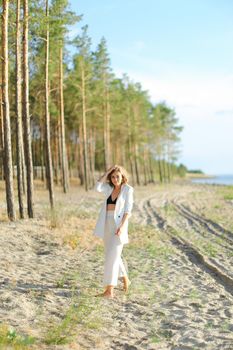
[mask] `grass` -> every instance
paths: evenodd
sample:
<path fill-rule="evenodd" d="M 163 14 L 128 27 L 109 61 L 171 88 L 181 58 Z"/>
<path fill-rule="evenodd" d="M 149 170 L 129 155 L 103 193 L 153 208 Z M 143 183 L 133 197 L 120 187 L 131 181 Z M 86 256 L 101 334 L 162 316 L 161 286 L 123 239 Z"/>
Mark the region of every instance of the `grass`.
<path fill-rule="evenodd" d="M 227 185 L 229 186 L 219 186 L 216 191 L 218 193 L 219 197 L 224 199 L 225 200 L 232 200 L 233 198 L 233 186 L 231 185 Z"/>
<path fill-rule="evenodd" d="M 208 320 L 204 327 L 207 329 L 213 329 L 215 325 L 214 322 L 215 321 L 209 320 Z"/>
<path fill-rule="evenodd" d="M 208 242 L 203 244 L 202 245 L 202 251 L 206 253 L 210 257 L 216 257 L 218 255 L 219 249 L 212 243 Z"/>
<path fill-rule="evenodd" d="M 224 195 L 224 198 L 223 196 L 224 200 L 233 200 L 233 193 L 229 193 L 229 194 Z"/>
<path fill-rule="evenodd" d="M 61 240 L 63 245 L 68 246 L 73 250 L 79 249 L 84 250 L 93 250 L 98 243 L 94 238 L 92 234 L 94 227 L 96 221 L 93 215 L 93 212 L 82 210 L 67 207 L 62 203 L 57 203 L 53 209 L 47 208 L 45 214 L 47 221 L 48 226 L 57 236 Z"/>
<path fill-rule="evenodd" d="M 70 343 L 77 332 L 77 327 L 80 325 L 88 329 L 98 329 L 101 327 L 102 323 L 101 319 L 97 317 L 93 317 L 92 313 L 98 309 L 99 302 L 95 299 L 95 303 L 92 303 L 90 297 L 82 295 L 75 300 L 74 298 L 71 305 L 68 309 L 62 321 L 56 322 L 51 321 L 46 333 L 44 337 L 44 343 L 48 345 L 59 345 L 66 344 Z"/>
<path fill-rule="evenodd" d="M 68 274 L 64 274 L 58 281 L 57 279 L 56 286 L 58 288 L 64 288 L 64 287 L 67 283 L 69 279 Z"/>
<path fill-rule="evenodd" d="M 199 249 L 200 252 L 208 257 L 216 257 L 220 251 L 218 246 L 213 242 L 208 241 L 204 236 L 195 236 L 195 230 L 192 231 L 194 232 L 188 232 L 180 230 L 178 234 L 178 230 L 177 232 L 177 236 L 179 236 L 183 238 L 187 241 L 192 243 L 192 245 L 198 249 Z"/>
<path fill-rule="evenodd" d="M 209 257 L 214 257 L 218 256 L 219 248 L 218 244 L 222 242 L 223 239 L 224 241 L 224 237 L 220 237 L 216 238 L 213 235 L 210 239 L 210 234 L 207 235 L 207 231 L 204 231 L 200 234 L 197 233 L 195 229 L 190 227 L 188 230 L 184 230 L 183 226 L 182 228 L 174 227 L 170 227 L 170 230 L 173 235 L 184 239 L 189 242 L 190 242 L 204 254 L 208 256 Z M 171 222 L 177 223 L 178 214 L 174 215 L 175 214 L 171 209 L 170 214 L 174 216 Z M 209 240 L 211 239 L 212 241 Z"/>
<path fill-rule="evenodd" d="M 74 251 L 79 245 L 80 241 L 78 235 L 73 233 L 72 235 L 72 233 L 67 235 L 66 235 L 63 240 L 63 242 L 64 244 L 70 246 Z"/>
<path fill-rule="evenodd" d="M 196 300 L 200 300 L 200 294 L 198 290 L 193 288 L 189 293 L 189 295 L 188 295 L 191 299 Z"/>
<path fill-rule="evenodd" d="M 62 223 L 64 222 L 64 216 L 62 214 L 62 210 L 57 206 L 52 209 L 49 209 L 47 213 L 47 217 L 49 224 L 50 229 L 53 229 L 62 227 Z"/>
<path fill-rule="evenodd" d="M 74 326 L 77 322 L 77 318 L 74 311 L 74 306 L 70 307 L 65 316 L 63 320 L 59 323 L 51 323 L 47 332 L 47 333 L 44 338 L 44 343 L 48 345 L 52 345 L 50 344 L 57 345 L 65 344 L 70 343 L 72 334 L 72 330 L 74 330 Z"/>
<path fill-rule="evenodd" d="M 160 245 L 161 244 L 160 246 L 155 245 L 152 241 L 151 243 L 148 243 L 147 247 L 146 245 L 146 250 L 150 257 L 157 258 L 162 258 L 165 260 L 174 253 L 174 249 L 170 246 L 166 245 L 163 245 L 161 241 Z"/>
<path fill-rule="evenodd" d="M 173 205 L 170 203 L 166 203 L 163 207 L 163 209 L 166 217 L 168 215 L 176 214 L 176 212 Z"/>
<path fill-rule="evenodd" d="M 165 340 L 170 340 L 172 337 L 173 336 L 172 331 L 171 331 L 167 329 L 162 329 L 158 332 L 158 336 L 160 336 L 162 338 L 167 339 Z"/>
<path fill-rule="evenodd" d="M 144 253 L 152 257 L 166 257 L 166 258 L 174 252 L 173 248 L 169 245 L 169 241 L 166 238 L 158 229 L 151 225 L 143 225 L 132 223 L 131 222 L 129 226 L 130 238 L 130 242 L 129 249 L 136 251 L 138 250 L 138 254 L 144 250 Z"/>
<path fill-rule="evenodd" d="M 229 321 L 227 320 L 226 320 L 222 322 L 221 325 L 221 330 L 224 332 L 230 332 L 231 325 Z"/>
<path fill-rule="evenodd" d="M 0 349 L 2 349 L 7 348 L 5 347 L 10 345 L 11 349 L 18 350 L 25 350 L 29 349 L 29 345 L 30 345 L 34 344 L 36 340 L 34 337 L 30 336 L 25 336 L 18 334 L 14 328 L 12 328 L 5 324 L 0 324 Z"/>
<path fill-rule="evenodd" d="M 74 209 L 73 207 L 70 208 L 62 203 L 56 203 L 56 204 L 52 210 L 50 207 L 46 207 L 45 213 L 45 217 L 47 218 L 49 225 L 50 229 L 59 229 L 65 226 L 70 220 L 77 219 L 83 220 L 92 219 L 94 216 L 94 212 L 90 211 L 87 208 L 86 210 L 78 208 L 78 207 Z"/>
<path fill-rule="evenodd" d="M 150 336 L 151 343 L 156 344 L 160 343 L 162 339 L 161 339 L 160 335 L 159 337 L 156 333 Z"/>
<path fill-rule="evenodd" d="M 88 295 L 88 291 L 83 288 L 83 292 L 77 295 L 77 282 L 81 283 L 81 286 L 85 285 L 85 276 L 82 271 L 71 272 L 69 273 L 65 273 L 57 280 L 56 285 L 59 288 L 63 288 L 68 286 L 71 291 L 71 298 L 69 301 L 70 306 L 69 306 L 61 319 L 57 321 L 52 318 L 47 322 L 43 338 L 41 342 L 47 345 L 59 345 L 70 344 L 77 335 L 78 329 L 82 331 L 86 329 L 93 329 L 97 330 L 102 326 L 102 321 L 98 315 L 100 314 L 99 309 L 99 300 Z"/>

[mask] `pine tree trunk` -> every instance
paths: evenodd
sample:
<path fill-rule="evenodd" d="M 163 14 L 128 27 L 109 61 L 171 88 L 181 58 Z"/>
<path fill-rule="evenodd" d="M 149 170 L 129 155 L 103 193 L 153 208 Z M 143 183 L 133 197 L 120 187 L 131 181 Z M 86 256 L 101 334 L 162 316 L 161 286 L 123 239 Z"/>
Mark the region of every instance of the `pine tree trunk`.
<path fill-rule="evenodd" d="M 144 147 L 143 152 L 143 162 L 144 178 L 144 185 L 147 185 L 148 184 L 147 171 L 147 165 L 146 167 L 147 162 L 146 155 L 146 151 Z"/>
<path fill-rule="evenodd" d="M 71 167 L 72 159 L 72 151 L 70 145 L 70 143 L 68 143 L 66 144 L 67 152 L 67 160 L 68 172 L 69 178 L 71 181 L 72 177 L 72 165 Z"/>
<path fill-rule="evenodd" d="M 133 119 L 133 126 L 132 124 L 133 130 L 133 146 L 132 144 L 133 150 L 133 158 L 134 160 L 135 174 L 137 186 L 141 184 L 140 178 L 138 156 L 138 145 L 137 141 L 138 137 L 138 129 L 137 125 L 138 115 L 138 107 L 135 103 L 135 105 L 133 105 L 133 111 L 132 115 Z"/>
<path fill-rule="evenodd" d="M 34 198 L 33 175 L 33 164 L 32 160 L 31 137 L 30 123 L 29 106 L 29 82 L 28 59 L 28 0 L 23 0 L 23 12 L 24 16 L 23 27 L 23 83 L 23 115 L 24 137 L 25 161 L 26 165 L 27 179 L 27 198 L 28 214 L 29 218 L 34 218 Z"/>
<path fill-rule="evenodd" d="M 166 167 L 165 160 L 163 157 L 162 162 L 162 166 L 163 178 L 164 182 L 167 182 Z"/>
<path fill-rule="evenodd" d="M 62 173 L 62 146 L 61 129 L 61 120 L 59 117 L 58 124 L 58 145 L 59 161 L 59 181 L 62 186 L 63 186 Z"/>
<path fill-rule="evenodd" d="M 2 5 L 2 61 L 2 91 L 3 113 L 4 135 L 4 172 L 6 188 L 6 192 L 7 210 L 9 219 L 13 221 L 16 219 L 14 200 L 13 174 L 12 160 L 11 139 L 11 132 L 10 119 L 9 106 L 8 83 L 8 0 L 3 0 Z"/>
<path fill-rule="evenodd" d="M 138 146 L 135 142 L 134 145 L 134 161 L 135 165 L 136 179 L 137 185 L 141 186 L 139 185 L 141 184 L 139 171 L 138 156 Z"/>
<path fill-rule="evenodd" d="M 17 144 L 16 148 L 17 156 L 17 174 L 18 194 L 18 198 L 20 218 L 24 219 L 24 214 L 23 191 L 24 193 L 23 186 L 24 182 L 23 181 L 23 161 L 22 157 L 23 151 L 23 143 L 22 120 L 22 90 L 21 83 L 22 79 L 21 68 L 21 39 L 20 30 L 21 32 L 20 25 L 20 0 L 17 0 L 16 24 L 16 128 L 16 140 Z"/>
<path fill-rule="evenodd" d="M 43 121 L 44 117 L 43 114 L 44 112 L 41 108 L 40 115 L 40 143 L 39 147 L 40 151 L 40 158 L 41 172 L 40 177 L 41 175 L 41 180 L 43 183 L 45 179 L 44 168 L 45 164 L 44 163 L 44 129 L 44 125 Z M 43 101 L 40 101 L 40 102 L 43 107 Z"/>
<path fill-rule="evenodd" d="M 54 161 L 55 177 L 55 182 L 58 186 L 59 182 L 60 175 L 59 166 L 59 140 L 58 133 L 58 129 L 57 127 L 55 131 L 54 150 Z"/>
<path fill-rule="evenodd" d="M 25 157 L 24 146 L 24 142 L 22 142 L 21 152 L 22 164 L 22 168 L 23 184 L 23 193 L 25 196 L 26 192 L 27 185 L 26 180 L 26 170 Z M 23 139 L 23 134 L 22 137 Z"/>
<path fill-rule="evenodd" d="M 4 138 L 3 121 L 3 110 L 2 93 L 2 88 L 0 88 L 0 177 L 2 181 L 4 177 L 3 162 L 3 158 L 4 142 Z M 2 78 L 1 80 L 1 86 L 2 84 Z"/>
<path fill-rule="evenodd" d="M 87 140 L 86 119 L 86 105 L 85 86 L 85 80 L 84 71 L 83 67 L 81 67 L 82 73 L 81 71 L 82 83 L 81 91 L 82 97 L 82 125 L 83 141 L 84 161 L 84 174 L 85 190 L 88 191 L 88 174 L 89 170 L 88 163 L 88 159 Z"/>
<path fill-rule="evenodd" d="M 106 137 L 107 155 L 107 168 L 108 170 L 111 164 L 111 154 L 110 137 L 110 108 L 109 93 L 108 86 L 106 89 Z"/>
<path fill-rule="evenodd" d="M 173 170 L 174 172 L 174 163 L 173 165 L 172 161 L 169 161 L 169 175 L 170 181 L 173 181 L 174 174 Z"/>
<path fill-rule="evenodd" d="M 82 125 L 79 125 L 79 158 L 80 162 L 79 166 L 79 170 L 80 184 L 83 185 L 85 180 L 84 179 L 84 161 L 83 140 L 83 130 Z"/>
<path fill-rule="evenodd" d="M 131 156 L 132 152 L 132 147 L 129 151 L 130 157 L 129 155 L 130 163 L 130 169 L 132 177 L 132 183 L 134 187 L 136 183 L 135 176 L 135 171 L 134 164 L 133 160 Z"/>
<path fill-rule="evenodd" d="M 63 86 L 63 51 L 62 47 L 60 47 L 59 52 L 60 52 L 59 57 L 60 63 L 59 78 L 60 102 L 60 121 L 61 141 L 61 155 L 62 165 L 61 163 L 62 169 L 62 176 L 63 188 L 64 194 L 68 192 L 69 185 L 68 180 L 68 173 L 67 156 L 66 147 L 65 136 L 65 132 L 64 111 L 64 107 Z"/>
<path fill-rule="evenodd" d="M 150 176 L 150 180 L 153 184 L 154 182 L 154 174 L 152 162 L 151 156 L 149 153 L 149 166 Z"/>
<path fill-rule="evenodd" d="M 167 161 L 167 179 L 170 184 L 171 181 L 171 167 L 169 159 Z"/>
<path fill-rule="evenodd" d="M 51 148 L 50 137 L 51 139 L 50 130 L 50 124 L 49 101 L 49 9 L 48 0 L 46 0 L 46 18 L 47 22 L 46 33 L 46 39 L 45 62 L 45 135 L 46 149 L 46 153 L 47 181 L 49 193 L 49 196 L 51 208 L 53 208 L 54 204 L 54 195 L 53 172 L 52 161 L 51 152 Z"/>
<path fill-rule="evenodd" d="M 134 187 L 135 184 L 135 174 L 133 165 L 132 152 L 132 137 L 131 124 L 130 117 L 130 113 L 128 110 L 127 117 L 127 122 L 128 140 L 128 156 L 130 165 L 130 169 L 132 178 L 132 183 Z"/>
<path fill-rule="evenodd" d="M 104 93 L 104 103 L 103 107 L 104 117 L 104 140 L 105 160 L 105 170 L 109 169 L 111 160 L 110 153 L 110 110 L 109 93 L 107 85 L 106 78 L 104 77 L 105 92 Z"/>
<path fill-rule="evenodd" d="M 78 173 L 78 177 L 80 177 L 80 170 L 79 163 L 80 165 L 79 160 L 79 153 L 78 138 L 77 138 L 75 142 L 74 158 L 74 163 L 76 172 Z"/>
<path fill-rule="evenodd" d="M 158 164 L 159 175 L 160 183 L 163 183 L 163 178 L 162 167 L 161 160 L 159 157 Z"/>
<path fill-rule="evenodd" d="M 96 130 L 90 129 L 90 171 L 91 169 L 90 174 L 91 172 L 90 177 L 92 186 L 94 186 L 95 182 L 95 146 L 96 140 L 95 142 L 96 134 Z"/>

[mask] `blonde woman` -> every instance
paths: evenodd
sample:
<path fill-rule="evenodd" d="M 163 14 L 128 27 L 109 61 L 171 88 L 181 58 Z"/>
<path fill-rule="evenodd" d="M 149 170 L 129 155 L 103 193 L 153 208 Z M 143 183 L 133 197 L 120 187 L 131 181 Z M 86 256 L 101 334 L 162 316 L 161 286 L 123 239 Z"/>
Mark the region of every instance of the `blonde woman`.
<path fill-rule="evenodd" d="M 122 166 L 114 165 L 97 181 L 96 188 L 97 192 L 102 192 L 105 196 L 105 200 L 102 207 L 95 227 L 94 234 L 104 240 L 105 257 L 104 270 L 104 280 L 105 292 L 99 295 L 112 298 L 114 295 L 114 287 L 117 286 L 118 278 L 122 278 L 125 292 L 126 290 L 127 293 L 130 282 L 123 262 L 121 256 L 124 244 L 128 244 L 128 218 L 130 217 L 133 205 L 133 188 L 127 184 L 128 178 L 126 171 Z"/>

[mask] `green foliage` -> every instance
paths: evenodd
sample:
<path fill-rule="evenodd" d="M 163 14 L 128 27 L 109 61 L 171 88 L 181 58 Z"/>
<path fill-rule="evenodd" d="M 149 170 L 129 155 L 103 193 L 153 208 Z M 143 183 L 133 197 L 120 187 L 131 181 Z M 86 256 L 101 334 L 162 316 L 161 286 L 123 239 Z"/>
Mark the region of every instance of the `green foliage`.
<path fill-rule="evenodd" d="M 231 193 L 229 193 L 223 196 L 225 197 L 222 197 L 226 200 L 233 200 L 233 192 Z"/>
<path fill-rule="evenodd" d="M 180 164 L 177 168 L 177 173 L 180 177 L 184 177 L 186 174 L 188 170 L 186 166 L 182 164 Z"/>
<path fill-rule="evenodd" d="M 198 169 L 192 169 L 194 170 L 190 170 L 186 171 L 189 173 L 198 174 L 204 174 L 204 172 L 202 170 Z"/>
<path fill-rule="evenodd" d="M 30 336 L 25 336 L 18 334 L 14 328 L 9 327 L 5 324 L 1 324 L 0 327 L 0 347 L 4 346 L 8 346 L 8 345 L 12 347 L 16 350 L 24 350 L 28 349 L 28 346 L 34 344 L 35 342 L 35 338 Z"/>
<path fill-rule="evenodd" d="M 61 322 L 56 323 L 52 321 L 49 326 L 46 334 L 44 339 L 44 343 L 48 345 L 60 345 L 69 343 L 74 335 L 76 334 L 76 329 L 77 325 L 81 324 L 87 328 L 92 329 L 98 329 L 101 325 L 101 321 L 96 318 L 93 321 L 92 317 L 92 313 L 98 306 L 98 301 L 94 305 L 91 301 L 89 297 L 83 295 L 76 299 L 78 300 L 73 299 L 73 303 L 68 309 Z"/>

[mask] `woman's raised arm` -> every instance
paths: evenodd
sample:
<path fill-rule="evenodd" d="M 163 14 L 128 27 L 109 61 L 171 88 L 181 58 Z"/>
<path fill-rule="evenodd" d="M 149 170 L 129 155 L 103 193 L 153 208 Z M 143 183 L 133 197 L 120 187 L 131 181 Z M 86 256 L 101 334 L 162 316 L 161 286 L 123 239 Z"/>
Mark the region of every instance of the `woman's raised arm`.
<path fill-rule="evenodd" d="M 105 192 L 109 190 L 110 186 L 108 183 L 106 183 L 108 175 L 112 172 L 111 171 L 117 166 L 115 165 L 111 167 L 97 180 L 97 182 L 95 188 L 98 192 Z"/>

